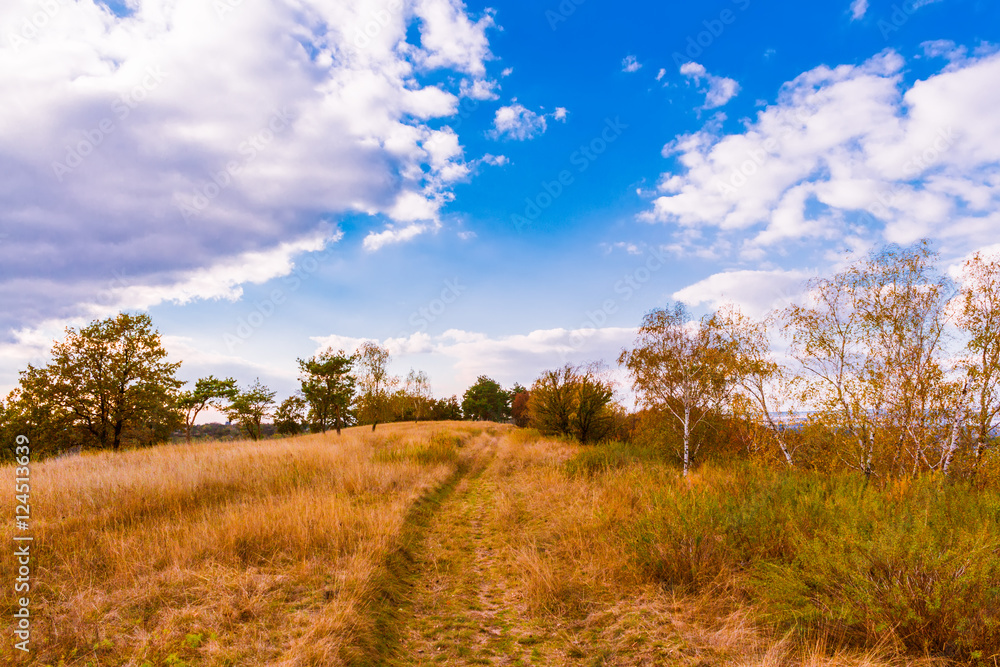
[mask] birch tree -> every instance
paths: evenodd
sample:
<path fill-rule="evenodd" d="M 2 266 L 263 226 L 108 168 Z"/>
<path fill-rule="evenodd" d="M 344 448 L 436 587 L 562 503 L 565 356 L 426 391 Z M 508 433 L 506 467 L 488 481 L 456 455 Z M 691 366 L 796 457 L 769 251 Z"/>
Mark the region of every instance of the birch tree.
<path fill-rule="evenodd" d="M 718 329 L 707 320 L 691 322 L 684 306 L 677 303 L 673 309 L 658 309 L 647 313 L 638 332 L 634 349 L 623 350 L 617 362 L 628 369 L 639 403 L 649 408 L 666 412 L 674 418 L 682 434 L 681 458 L 684 474 L 688 474 L 700 448 L 700 441 L 694 437 L 695 430 L 707 416 L 720 410 L 730 396 L 733 384 L 734 357 L 732 344 L 718 335 Z"/>
<path fill-rule="evenodd" d="M 786 464 L 794 468 L 793 449 L 786 436 L 785 426 L 774 418 L 775 411 L 791 413 L 789 400 L 792 394 L 793 378 L 785 367 L 775 361 L 771 348 L 769 332 L 775 323 L 774 316 L 770 315 L 758 321 L 743 314 L 735 306 L 729 305 L 722 308 L 710 321 L 718 330 L 718 335 L 732 342 L 736 372 L 732 373 L 737 383 L 737 391 L 745 400 L 739 402 L 752 421 L 764 426 L 774 440 Z"/>
<path fill-rule="evenodd" d="M 792 352 L 804 370 L 806 385 L 802 400 L 818 408 L 817 418 L 834 433 L 844 435 L 847 446 L 841 454 L 842 461 L 868 475 L 876 474 L 876 467 L 898 473 L 941 468 L 948 448 L 942 426 L 949 424 L 956 388 L 945 381 L 941 358 L 949 284 L 933 267 L 934 254 L 926 241 L 906 248 L 891 246 L 878 250 L 829 278 L 815 279 L 809 283 L 809 302 L 786 309 L 786 326 L 792 340 Z"/>
<path fill-rule="evenodd" d="M 964 364 L 968 379 L 968 391 L 972 399 L 969 412 L 974 431 L 973 458 L 975 469 L 978 470 L 982 456 L 1000 425 L 1000 261 L 986 258 L 977 252 L 963 267 L 963 282 L 958 299 L 959 313 L 957 321 L 959 327 L 967 337 L 966 354 Z"/>
<path fill-rule="evenodd" d="M 387 349 L 371 341 L 366 341 L 356 354 L 359 373 L 358 382 L 360 391 L 359 402 L 359 416 L 364 422 L 371 423 L 373 432 L 385 418 L 389 405 L 391 390 L 399 380 L 388 373 L 389 353 Z"/>

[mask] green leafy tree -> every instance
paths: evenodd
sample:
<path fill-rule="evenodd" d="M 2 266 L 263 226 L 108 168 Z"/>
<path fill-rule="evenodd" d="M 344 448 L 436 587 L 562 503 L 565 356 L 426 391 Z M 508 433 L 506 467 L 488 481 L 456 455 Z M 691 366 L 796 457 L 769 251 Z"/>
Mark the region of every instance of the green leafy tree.
<path fill-rule="evenodd" d="M 356 380 L 351 371 L 358 358 L 354 355 L 347 355 L 342 349 L 335 353 L 329 350 L 307 360 L 299 359 L 301 390 L 303 396 L 309 407 L 309 418 L 313 426 L 325 433 L 328 428 L 334 428 L 339 436 L 344 427 L 350 424 L 352 406 L 355 400 Z"/>
<path fill-rule="evenodd" d="M 462 411 L 467 419 L 502 422 L 510 418 L 510 393 L 503 390 L 497 382 L 485 376 L 479 376 L 476 383 L 465 392 L 462 403 Z"/>
<path fill-rule="evenodd" d="M 194 389 L 180 393 L 178 404 L 185 415 L 185 431 L 186 441 L 190 443 L 191 439 L 191 429 L 199 413 L 209 405 L 221 411 L 225 411 L 227 404 L 239 393 L 234 378 L 218 379 L 211 375 L 207 377 L 197 380 Z"/>
<path fill-rule="evenodd" d="M 123 313 L 79 329 L 67 328 L 65 340 L 54 344 L 51 363 L 42 368 L 30 366 L 20 374 L 19 388 L 8 397 L 8 419 L 22 428 L 66 446 L 76 445 L 117 450 L 125 443 L 142 444 L 163 437 L 179 425 L 178 390 L 182 383 L 174 377 L 180 363 L 169 363 L 159 335 L 147 314 L 131 315 Z"/>
<path fill-rule="evenodd" d="M 430 419 L 438 421 L 455 420 L 459 420 L 463 419 L 462 410 L 456 395 L 446 399 L 432 399 L 430 406 Z"/>
<path fill-rule="evenodd" d="M 300 396 L 293 395 L 288 397 L 279 405 L 274 414 L 274 419 L 275 431 L 277 435 L 298 435 L 302 433 L 303 426 L 306 421 L 305 413 L 307 404 L 306 400 Z"/>
<path fill-rule="evenodd" d="M 255 441 L 260 440 L 262 433 L 262 423 L 267 416 L 273 403 L 276 392 L 270 390 L 257 379 L 254 384 L 244 390 L 238 392 L 231 402 L 227 412 L 230 420 L 240 425 L 248 437 Z"/>

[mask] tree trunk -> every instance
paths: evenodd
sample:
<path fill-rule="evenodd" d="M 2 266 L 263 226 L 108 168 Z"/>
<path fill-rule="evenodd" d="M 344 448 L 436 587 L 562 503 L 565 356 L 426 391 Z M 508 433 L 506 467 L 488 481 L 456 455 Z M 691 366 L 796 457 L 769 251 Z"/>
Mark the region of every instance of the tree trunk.
<path fill-rule="evenodd" d="M 687 477 L 690 467 L 690 408 L 686 406 L 684 412 L 683 435 L 684 458 L 683 463 L 683 474 Z"/>
<path fill-rule="evenodd" d="M 947 475 L 952 458 L 958 446 L 959 426 L 969 386 L 969 379 L 966 377 L 959 400 L 954 411 L 950 438 L 948 447 L 946 451 L 942 467 L 943 473 Z"/>
<path fill-rule="evenodd" d="M 113 450 L 117 452 L 119 450 L 121 442 L 121 433 L 123 426 L 123 421 L 119 421 L 115 423 L 114 429 Z"/>

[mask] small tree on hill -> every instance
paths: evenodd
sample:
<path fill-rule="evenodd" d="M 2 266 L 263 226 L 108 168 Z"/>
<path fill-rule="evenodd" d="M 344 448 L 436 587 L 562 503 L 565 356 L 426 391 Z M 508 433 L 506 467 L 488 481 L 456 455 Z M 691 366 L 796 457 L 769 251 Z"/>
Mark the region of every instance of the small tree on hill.
<path fill-rule="evenodd" d="M 68 446 L 83 445 L 118 450 L 126 440 L 140 445 L 162 438 L 181 423 L 177 407 L 179 387 L 183 384 L 174 376 L 181 363 L 169 363 L 159 335 L 147 314 L 131 315 L 123 313 L 79 329 L 67 328 L 65 340 L 54 344 L 51 363 L 42 368 L 30 366 L 21 373 L 18 389 L 8 397 L 7 420 L 23 420 L 22 428 L 45 435 Z"/>
<path fill-rule="evenodd" d="M 340 436 L 342 429 L 350 423 L 352 406 L 354 402 L 356 379 L 351 372 L 353 366 L 357 359 L 355 355 L 348 356 L 342 349 L 335 353 L 328 350 L 307 360 L 298 359 L 302 395 L 309 407 L 309 419 L 313 425 L 324 433 L 332 426 Z"/>
<path fill-rule="evenodd" d="M 392 389 L 398 382 L 398 378 L 389 375 L 388 368 L 390 357 L 387 349 L 375 343 L 368 341 L 361 346 L 356 356 L 359 369 L 359 418 L 363 423 L 371 423 L 373 432 L 378 423 L 385 421 L 391 406 L 390 401 Z"/>
<path fill-rule="evenodd" d="M 462 411 L 467 419 L 502 422 L 510 418 L 510 394 L 502 389 L 499 383 L 485 376 L 479 376 L 476 383 L 465 392 L 462 403 Z"/>
<path fill-rule="evenodd" d="M 185 415 L 185 437 L 189 444 L 191 440 L 191 429 L 198 414 L 208 406 L 224 411 L 228 402 L 232 400 L 238 393 L 236 382 L 232 377 L 221 380 L 210 375 L 205 378 L 197 379 L 194 389 L 180 393 L 178 405 Z"/>
<path fill-rule="evenodd" d="M 270 390 L 257 379 L 254 384 L 243 391 L 239 391 L 230 404 L 228 411 L 228 416 L 230 420 L 239 424 L 251 440 L 260 440 L 262 433 L 262 422 L 268 416 L 276 392 Z"/>
<path fill-rule="evenodd" d="M 543 433 L 553 435 L 570 435 L 585 443 L 601 439 L 611 430 L 614 419 L 610 406 L 613 390 L 610 382 L 601 379 L 598 366 L 577 367 L 568 364 L 560 369 L 545 371 L 533 385 L 528 403 L 530 422 Z"/>
<path fill-rule="evenodd" d="M 692 323 L 686 310 L 680 303 L 673 308 L 653 310 L 645 316 L 632 350 L 623 350 L 618 362 L 627 368 L 633 379 L 633 387 L 641 404 L 655 411 L 662 411 L 672 416 L 681 431 L 683 449 L 679 452 L 685 476 L 689 471 L 702 443 L 694 437 L 695 430 L 706 417 L 720 410 L 727 402 L 733 386 L 735 358 L 732 344 L 722 339 L 707 319 Z"/>

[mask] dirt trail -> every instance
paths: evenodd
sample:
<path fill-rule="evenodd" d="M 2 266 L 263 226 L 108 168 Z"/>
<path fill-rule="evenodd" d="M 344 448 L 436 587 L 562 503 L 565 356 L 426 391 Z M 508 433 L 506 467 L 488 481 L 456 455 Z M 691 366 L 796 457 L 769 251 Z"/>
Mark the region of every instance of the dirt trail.
<path fill-rule="evenodd" d="M 568 616 L 530 613 L 525 596 L 525 574 L 517 550 L 529 527 L 504 525 L 498 520 L 497 503 L 503 500 L 509 478 L 504 477 L 503 441 L 485 434 L 463 447 L 463 463 L 458 473 L 410 525 L 412 538 L 406 550 L 406 568 L 396 570 L 396 594 L 391 597 L 391 615 L 382 637 L 391 656 L 383 664 L 398 667 L 413 665 L 536 665 L 555 666 L 695 664 L 699 661 L 678 660 L 678 641 L 666 618 L 668 609 L 656 608 L 652 618 L 646 618 L 653 605 L 631 609 L 632 598 L 621 605 Z"/>
<path fill-rule="evenodd" d="M 403 606 L 402 622 L 405 626 L 398 631 L 399 644 L 391 665 L 488 665 L 550 664 L 543 655 L 543 631 L 520 610 L 523 605 L 505 584 L 512 575 L 500 554 L 505 548 L 503 536 L 490 529 L 488 512 L 495 488 L 488 469 L 495 464 L 496 438 L 484 438 L 471 445 L 467 470 L 456 487 L 438 507 L 426 527 L 422 544 L 415 550 L 408 604 Z"/>

